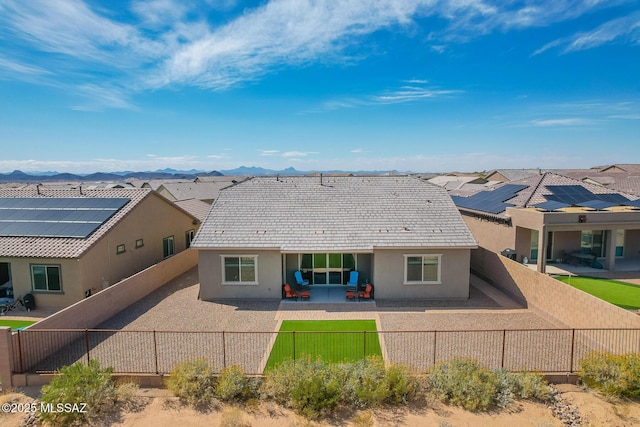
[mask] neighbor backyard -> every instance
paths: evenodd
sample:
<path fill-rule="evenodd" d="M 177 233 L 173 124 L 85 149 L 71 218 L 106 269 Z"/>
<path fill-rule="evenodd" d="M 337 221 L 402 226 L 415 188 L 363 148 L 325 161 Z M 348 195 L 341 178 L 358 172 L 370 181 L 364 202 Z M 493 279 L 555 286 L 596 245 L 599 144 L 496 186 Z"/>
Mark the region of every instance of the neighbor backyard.
<path fill-rule="evenodd" d="M 629 310 L 640 310 L 640 286 L 624 282 L 609 279 L 575 276 L 558 276 L 557 279 L 574 287 L 617 306 Z"/>

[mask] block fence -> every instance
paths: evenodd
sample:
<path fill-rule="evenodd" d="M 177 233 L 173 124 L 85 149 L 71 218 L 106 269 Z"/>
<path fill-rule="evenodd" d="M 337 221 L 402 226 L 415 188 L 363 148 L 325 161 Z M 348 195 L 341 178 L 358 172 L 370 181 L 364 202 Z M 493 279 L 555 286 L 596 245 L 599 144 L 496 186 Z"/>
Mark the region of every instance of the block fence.
<path fill-rule="evenodd" d="M 483 248 L 479 248 L 472 251 L 471 260 L 471 268 L 479 276 L 488 281 L 531 309 L 537 314 L 553 323 L 572 328 L 640 328 L 640 316 L 563 283 L 547 275 L 530 269 L 524 265 Z"/>

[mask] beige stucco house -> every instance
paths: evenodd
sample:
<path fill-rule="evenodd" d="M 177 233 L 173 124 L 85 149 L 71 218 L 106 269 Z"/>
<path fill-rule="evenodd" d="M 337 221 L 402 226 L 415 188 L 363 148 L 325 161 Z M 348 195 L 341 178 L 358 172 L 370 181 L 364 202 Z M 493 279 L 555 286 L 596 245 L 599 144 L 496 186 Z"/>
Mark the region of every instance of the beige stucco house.
<path fill-rule="evenodd" d="M 33 294 L 38 307 L 63 308 L 183 250 L 188 246 L 199 225 L 198 220 L 149 189 L 88 189 L 55 190 L 32 186 L 20 190 L 0 189 L 0 284 L 12 284 L 14 296 Z"/>
<path fill-rule="evenodd" d="M 299 269 L 312 286 L 342 287 L 347 283 L 351 271 L 358 271 L 360 284 L 373 283 L 376 299 L 447 298 L 468 298 L 470 250 L 476 247 L 476 242 L 445 189 L 416 178 L 401 176 L 315 176 L 311 177 L 263 177 L 250 179 L 222 190 L 191 245 L 199 251 L 200 297 L 204 300 L 234 298 L 280 298 L 283 283 L 295 284 L 294 273 Z"/>
<path fill-rule="evenodd" d="M 547 263 L 571 263 L 609 270 L 615 270 L 621 265 L 640 262 L 640 200 L 635 196 L 552 173 L 544 173 L 503 184 L 490 191 L 483 191 L 469 197 L 452 197 L 481 247 L 500 253 L 506 249 L 516 251 L 508 253 L 518 260 L 536 264 L 538 272 L 546 272 Z"/>

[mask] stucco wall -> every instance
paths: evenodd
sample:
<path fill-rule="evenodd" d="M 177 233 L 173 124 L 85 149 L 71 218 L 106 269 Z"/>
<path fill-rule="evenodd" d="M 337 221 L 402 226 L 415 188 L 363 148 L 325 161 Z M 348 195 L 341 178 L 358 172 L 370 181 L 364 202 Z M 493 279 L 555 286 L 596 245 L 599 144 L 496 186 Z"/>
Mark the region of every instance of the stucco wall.
<path fill-rule="evenodd" d="M 375 288 L 375 299 L 404 299 L 419 298 L 432 299 L 455 298 L 469 298 L 469 272 L 470 250 L 374 250 L 374 256 L 375 266 L 373 280 Z M 406 254 L 441 254 L 441 284 L 425 285 L 404 285 L 404 266 Z"/>
<path fill-rule="evenodd" d="M 170 203 L 154 194 L 150 194 L 138 205 L 136 209 L 124 218 L 102 239 L 87 252 L 81 259 L 81 277 L 83 290 L 90 289 L 94 293 L 163 260 L 163 238 L 173 236 L 175 253 L 183 251 L 186 247 L 185 233 L 189 230 L 197 230 L 198 225 L 193 225 L 193 219 L 176 208 Z M 116 254 L 116 246 L 125 243 L 126 251 L 121 254 Z M 143 239 L 144 246 L 135 248 L 137 239 Z"/>
<path fill-rule="evenodd" d="M 282 259 L 280 251 L 259 251 L 250 250 L 235 251 L 200 250 L 198 264 L 200 284 L 200 299 L 205 300 L 219 299 L 254 298 L 281 299 L 283 279 L 282 274 Z M 258 285 L 222 285 L 222 266 L 221 255 L 258 255 L 258 266 L 257 271 Z"/>
<path fill-rule="evenodd" d="M 70 305 L 84 297 L 84 293 L 77 285 L 77 278 L 80 274 L 80 266 L 78 260 L 74 259 L 34 258 L 0 258 L 0 262 L 6 262 L 10 263 L 14 294 L 16 296 L 23 296 L 28 293 L 34 294 L 37 307 L 64 307 Z M 33 290 L 31 271 L 31 265 L 56 265 L 60 267 L 62 292 L 55 292 L 37 291 Z"/>

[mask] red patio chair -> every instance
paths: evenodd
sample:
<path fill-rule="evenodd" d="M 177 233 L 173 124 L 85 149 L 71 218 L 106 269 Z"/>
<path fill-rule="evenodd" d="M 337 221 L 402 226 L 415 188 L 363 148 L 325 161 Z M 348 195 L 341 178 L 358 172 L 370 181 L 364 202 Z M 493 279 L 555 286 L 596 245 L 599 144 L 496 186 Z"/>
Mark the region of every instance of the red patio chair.
<path fill-rule="evenodd" d="M 290 285 L 286 284 L 284 286 L 285 298 L 288 299 L 298 299 L 298 292 L 291 289 Z"/>
<path fill-rule="evenodd" d="M 359 291 L 358 293 L 358 297 L 361 299 L 371 299 L 371 295 L 372 289 L 373 289 L 371 284 L 367 284 L 365 290 L 363 291 Z"/>
<path fill-rule="evenodd" d="M 300 291 L 300 298 L 302 299 L 306 299 L 310 300 L 310 291 Z"/>

